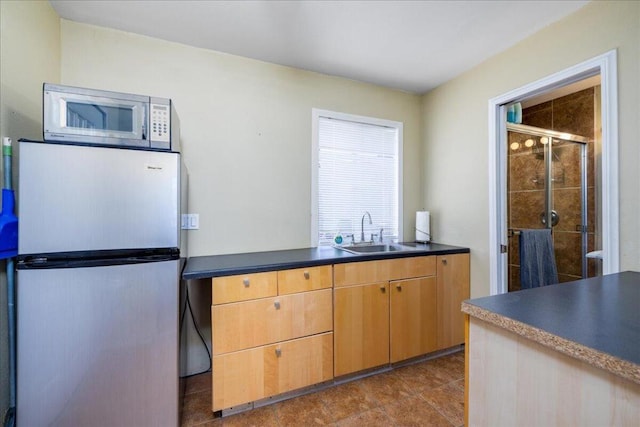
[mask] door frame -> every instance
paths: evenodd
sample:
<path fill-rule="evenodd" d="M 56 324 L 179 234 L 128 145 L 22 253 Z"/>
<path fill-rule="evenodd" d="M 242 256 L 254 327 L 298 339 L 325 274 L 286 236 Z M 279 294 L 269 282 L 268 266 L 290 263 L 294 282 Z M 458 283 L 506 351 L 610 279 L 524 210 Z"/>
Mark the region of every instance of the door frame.
<path fill-rule="evenodd" d="M 594 75 L 601 74 L 602 179 L 600 183 L 602 191 L 602 232 L 603 274 L 615 273 L 619 271 L 619 206 L 618 173 L 619 169 L 618 152 L 618 108 L 617 53 L 615 49 L 608 52 L 513 90 L 489 100 L 489 196 L 490 240 L 489 244 L 490 256 L 490 295 L 505 293 L 508 289 L 507 271 L 508 253 L 501 253 L 501 245 L 507 245 L 506 208 L 507 151 L 506 146 L 506 105 L 553 90 Z"/>

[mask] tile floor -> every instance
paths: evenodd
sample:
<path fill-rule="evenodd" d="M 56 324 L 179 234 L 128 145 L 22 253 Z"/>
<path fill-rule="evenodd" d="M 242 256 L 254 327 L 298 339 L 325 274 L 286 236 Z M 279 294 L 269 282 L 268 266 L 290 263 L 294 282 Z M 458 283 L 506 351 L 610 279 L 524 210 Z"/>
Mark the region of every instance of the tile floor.
<path fill-rule="evenodd" d="M 460 351 L 440 358 L 417 363 L 365 378 L 235 415 L 214 419 L 211 409 L 211 380 L 210 373 L 195 376 L 188 379 L 183 408 L 182 426 L 223 427 L 236 426 L 259 426 L 269 427 L 330 425 L 335 426 L 463 426 L 464 394 L 464 352 Z"/>

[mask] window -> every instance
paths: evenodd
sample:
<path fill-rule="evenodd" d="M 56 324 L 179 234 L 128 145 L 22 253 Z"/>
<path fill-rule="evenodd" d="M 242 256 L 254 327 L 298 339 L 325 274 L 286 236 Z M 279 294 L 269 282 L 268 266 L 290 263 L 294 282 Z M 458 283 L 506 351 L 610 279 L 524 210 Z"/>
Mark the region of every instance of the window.
<path fill-rule="evenodd" d="M 382 228 L 384 241 L 397 240 L 402 236 L 401 218 L 402 194 L 401 164 L 402 146 L 402 123 L 313 109 L 312 183 L 312 245 L 333 245 L 336 234 L 353 234 L 356 242 L 361 241 L 361 226 L 365 212 L 369 212 L 373 224 L 369 224 L 369 217 L 364 218 L 364 228 L 365 240 L 370 240 L 372 234 L 378 235 Z M 345 238 L 345 242 L 351 242 L 351 238 Z"/>

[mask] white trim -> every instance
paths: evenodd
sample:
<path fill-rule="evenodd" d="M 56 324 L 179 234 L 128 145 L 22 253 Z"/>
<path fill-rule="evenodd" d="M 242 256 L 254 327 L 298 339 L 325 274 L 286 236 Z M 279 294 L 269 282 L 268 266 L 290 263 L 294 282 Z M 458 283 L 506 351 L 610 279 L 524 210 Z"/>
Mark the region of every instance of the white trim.
<path fill-rule="evenodd" d="M 311 226 L 310 230 L 311 236 L 311 247 L 318 247 L 318 161 L 318 149 L 319 145 L 318 124 L 319 117 L 323 115 L 324 110 L 312 108 L 312 131 L 311 164 L 311 211 L 310 209 L 311 216 L 310 220 Z"/>
<path fill-rule="evenodd" d="M 602 200 L 603 274 L 619 272 L 619 225 L 618 160 L 617 53 L 615 49 L 606 53 L 489 100 L 489 185 L 490 277 L 490 295 L 507 292 L 506 269 L 506 255 L 500 254 L 500 244 L 506 244 L 506 223 L 502 219 L 506 217 L 506 165 L 505 140 L 504 105 L 537 95 L 599 73 L 601 77 L 602 109 Z"/>
<path fill-rule="evenodd" d="M 602 189 L 603 259 L 603 274 L 609 274 L 619 272 L 620 267 L 619 260 L 619 166 L 618 143 L 618 94 L 617 71 L 617 52 L 613 49 L 600 62 L 602 108 L 601 112 L 602 128 L 602 172 L 603 176 Z"/>
<path fill-rule="evenodd" d="M 404 240 L 404 230 L 403 223 L 404 225 L 403 206 L 403 195 L 404 191 L 403 182 L 404 171 L 403 166 L 404 165 L 403 158 L 403 122 L 391 122 L 396 124 L 398 135 L 398 207 L 398 238 L 400 242 Z"/>
<path fill-rule="evenodd" d="M 318 139 L 318 121 L 320 117 L 324 117 L 347 121 L 358 122 L 393 128 L 397 129 L 398 135 L 398 236 L 401 241 L 403 238 L 403 224 L 404 220 L 403 215 L 403 123 L 389 120 L 357 115 L 349 114 L 314 108 L 312 108 L 312 142 L 311 165 L 311 236 L 311 246 L 315 248 L 318 244 L 318 151 L 319 140 Z"/>

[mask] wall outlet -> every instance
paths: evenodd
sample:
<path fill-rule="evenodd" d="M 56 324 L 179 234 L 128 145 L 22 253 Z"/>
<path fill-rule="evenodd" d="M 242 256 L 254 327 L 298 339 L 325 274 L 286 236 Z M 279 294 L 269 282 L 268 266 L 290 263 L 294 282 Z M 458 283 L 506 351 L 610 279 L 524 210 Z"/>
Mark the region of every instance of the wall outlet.
<path fill-rule="evenodd" d="M 199 229 L 199 214 L 182 214 L 181 219 L 181 228 L 186 230 L 190 230 Z"/>

